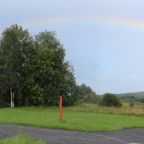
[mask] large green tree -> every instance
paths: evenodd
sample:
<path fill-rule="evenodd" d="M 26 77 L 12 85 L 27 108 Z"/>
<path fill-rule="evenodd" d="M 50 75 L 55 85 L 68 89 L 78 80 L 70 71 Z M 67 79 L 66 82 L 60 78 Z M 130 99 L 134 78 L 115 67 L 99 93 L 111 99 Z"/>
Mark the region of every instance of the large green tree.
<path fill-rule="evenodd" d="M 37 53 L 33 56 L 31 63 L 32 69 L 31 68 L 33 74 L 34 82 L 35 83 L 38 90 L 41 91 L 41 97 L 38 99 L 42 101 L 40 102 L 45 105 L 58 105 L 59 96 L 62 95 L 64 99 L 64 104 L 67 105 L 73 104 L 76 100 L 74 96 L 75 83 L 75 79 L 74 75 L 73 70 L 69 63 L 65 61 L 65 51 L 62 44 L 60 42 L 56 37 L 54 32 L 50 32 L 47 31 L 40 33 L 35 37 L 35 41 L 36 49 Z"/>
<path fill-rule="evenodd" d="M 32 39 L 29 35 L 28 31 L 27 30 L 23 30 L 23 28 L 17 25 L 12 25 L 12 26 L 6 29 L 2 34 L 0 42 L 0 98 L 1 96 L 0 100 L 3 101 L 7 100 L 7 104 L 9 104 L 9 100 L 10 102 L 11 107 L 14 107 L 15 103 L 14 102 L 18 100 L 18 95 L 19 97 L 21 92 L 22 86 L 22 82 L 24 81 L 26 68 L 27 66 L 27 61 L 29 60 L 31 51 L 33 51 Z"/>

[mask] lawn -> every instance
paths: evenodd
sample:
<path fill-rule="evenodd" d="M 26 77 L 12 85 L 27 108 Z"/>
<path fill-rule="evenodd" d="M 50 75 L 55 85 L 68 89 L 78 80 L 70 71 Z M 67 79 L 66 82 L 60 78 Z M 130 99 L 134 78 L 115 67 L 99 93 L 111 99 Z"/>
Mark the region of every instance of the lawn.
<path fill-rule="evenodd" d="M 3 123 L 10 123 L 28 125 L 40 127 L 54 128 L 71 130 L 86 131 L 94 132 L 101 131 L 107 131 L 120 130 L 126 128 L 133 128 L 144 127 L 144 117 L 131 116 L 114 114 L 101 113 L 97 112 L 93 112 L 87 111 L 89 112 L 77 110 L 73 108 L 64 108 L 63 115 L 63 121 L 61 124 L 59 121 L 59 113 L 58 108 L 34 108 L 36 107 L 30 108 L 31 107 L 27 108 L 18 108 L 10 109 L 8 108 L 0 109 L 0 122 Z"/>
<path fill-rule="evenodd" d="M 11 138 L 5 140 L 1 140 L 0 143 L 1 144 L 44 144 L 44 143 L 38 140 L 33 139 L 23 134 L 18 135 L 17 137 Z"/>

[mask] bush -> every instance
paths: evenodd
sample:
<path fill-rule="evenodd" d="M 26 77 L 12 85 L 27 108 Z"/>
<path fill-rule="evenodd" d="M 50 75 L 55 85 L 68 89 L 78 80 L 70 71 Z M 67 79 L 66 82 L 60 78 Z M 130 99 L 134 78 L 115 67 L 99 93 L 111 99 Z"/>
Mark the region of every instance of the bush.
<path fill-rule="evenodd" d="M 104 94 L 100 103 L 100 105 L 109 107 L 113 106 L 111 107 L 120 107 L 121 106 L 121 102 L 120 101 L 114 94 L 113 94 L 108 93 Z"/>
<path fill-rule="evenodd" d="M 130 107 L 134 107 L 134 102 L 130 102 L 129 105 Z"/>

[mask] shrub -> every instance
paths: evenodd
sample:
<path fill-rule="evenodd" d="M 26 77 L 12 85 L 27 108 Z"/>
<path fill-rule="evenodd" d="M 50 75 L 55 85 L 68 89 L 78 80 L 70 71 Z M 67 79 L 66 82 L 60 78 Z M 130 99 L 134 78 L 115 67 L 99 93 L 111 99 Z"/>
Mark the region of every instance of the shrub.
<path fill-rule="evenodd" d="M 117 98 L 114 94 L 109 93 L 105 93 L 107 94 L 104 94 L 100 103 L 100 105 L 109 107 L 113 106 L 111 107 L 120 107 L 121 105 L 121 103 L 119 99 L 118 100 L 118 96 Z"/>
<path fill-rule="evenodd" d="M 130 107 L 134 107 L 134 102 L 130 102 L 129 105 Z"/>

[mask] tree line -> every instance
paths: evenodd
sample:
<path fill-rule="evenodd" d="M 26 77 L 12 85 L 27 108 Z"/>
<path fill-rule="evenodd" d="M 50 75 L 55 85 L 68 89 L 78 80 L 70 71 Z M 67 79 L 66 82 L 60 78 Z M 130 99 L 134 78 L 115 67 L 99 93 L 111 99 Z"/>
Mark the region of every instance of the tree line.
<path fill-rule="evenodd" d="M 59 96 L 62 95 L 64 100 L 64 105 L 72 105 L 76 103 L 80 99 L 82 99 L 83 93 L 79 86 L 76 83 L 74 72 L 73 68 L 68 61 L 65 60 L 65 51 L 64 47 L 60 42 L 60 40 L 56 37 L 56 33 L 47 31 L 41 32 L 35 36 L 31 36 L 29 32 L 20 26 L 16 25 L 12 25 L 12 26 L 5 29 L 1 35 L 0 40 L 0 107 L 7 106 L 12 106 L 10 107 L 18 106 L 41 105 L 45 106 L 58 105 L 59 103 Z M 91 93 L 93 95 L 97 95 L 90 88 L 85 85 L 83 85 L 85 89 L 89 89 L 87 93 Z M 90 96 L 84 95 L 84 99 Z"/>

